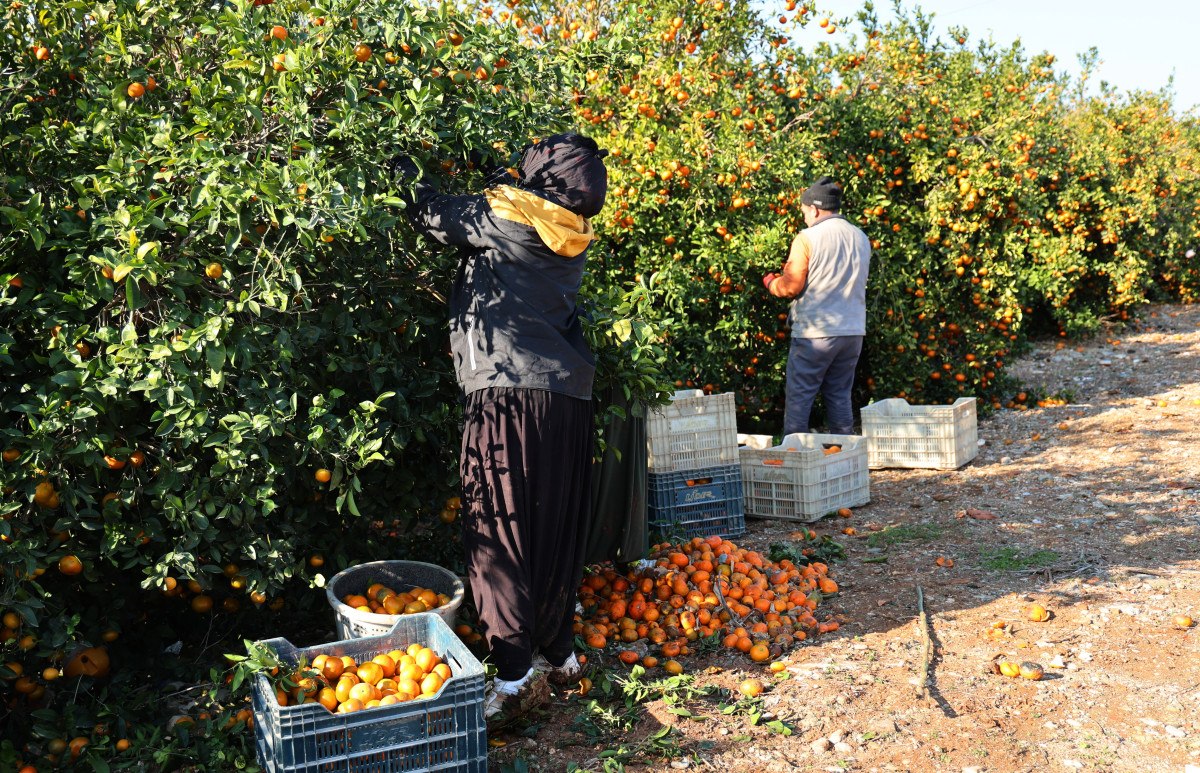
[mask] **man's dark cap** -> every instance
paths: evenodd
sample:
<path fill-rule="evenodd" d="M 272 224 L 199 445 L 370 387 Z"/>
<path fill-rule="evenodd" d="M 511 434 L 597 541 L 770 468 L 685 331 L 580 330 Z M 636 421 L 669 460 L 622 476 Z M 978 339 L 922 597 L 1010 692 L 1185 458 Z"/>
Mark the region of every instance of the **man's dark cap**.
<path fill-rule="evenodd" d="M 842 188 L 832 177 L 824 176 L 816 181 L 802 193 L 801 202 L 806 205 L 814 206 L 821 210 L 832 211 L 839 211 L 842 205 Z"/>

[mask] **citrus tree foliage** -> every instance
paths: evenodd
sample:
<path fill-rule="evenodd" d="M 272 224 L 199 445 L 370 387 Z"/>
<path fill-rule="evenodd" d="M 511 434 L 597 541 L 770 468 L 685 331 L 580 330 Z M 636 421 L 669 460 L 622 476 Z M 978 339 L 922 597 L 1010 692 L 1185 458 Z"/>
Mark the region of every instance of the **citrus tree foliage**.
<path fill-rule="evenodd" d="M 570 126 L 569 51 L 534 53 L 514 28 L 489 25 L 447 7 L 371 1 L 179 3 L 156 0 L 116 0 L 104 3 L 49 2 L 6 5 L 0 26 L 0 156 L 4 170 L 0 199 L 0 443 L 6 451 L 0 473 L 0 606 L 22 615 L 20 632 L 37 631 L 37 645 L 18 654 L 31 670 L 76 645 L 145 621 L 145 603 L 232 614 L 281 603 L 284 586 L 304 588 L 350 563 L 414 552 L 452 566 L 459 560 L 444 503 L 457 489 L 459 398 L 448 355 L 446 299 L 458 256 L 417 239 L 403 218 L 401 194 L 387 164 L 400 151 L 417 156 L 453 191 L 473 191 L 485 184 L 476 162 L 505 163 L 529 140 Z M 589 329 L 610 381 L 627 383 L 639 398 L 656 394 L 655 332 L 636 320 L 645 301 L 603 283 L 604 307 Z M 291 594 L 322 605 L 317 591 Z M 5 626 L 6 651 L 18 638 Z"/>
<path fill-rule="evenodd" d="M 816 176 L 828 173 L 846 184 L 846 216 L 866 230 L 874 245 L 866 348 L 860 371 L 861 400 L 900 395 L 914 402 L 943 402 L 971 393 L 1000 405 L 1007 391 L 1006 364 L 1032 333 L 1085 333 L 1107 318 L 1122 318 L 1151 297 L 1195 298 L 1198 262 L 1186 252 L 1196 241 L 1198 131 L 1194 120 L 1175 114 L 1166 95 L 1088 90 L 1056 69 L 1054 56 L 972 41 L 966 29 L 938 36 L 920 12 L 905 12 L 883 26 L 868 3 L 856 19 L 834 19 L 811 4 L 772 3 L 760 17 L 748 3 L 717 1 L 643 3 L 595 0 L 585 3 L 521 3 L 500 17 L 548 45 L 576 48 L 621 32 L 628 55 L 593 65 L 577 86 L 577 119 L 614 149 L 612 205 L 604 215 L 605 235 L 614 248 L 614 276 L 652 276 L 670 324 L 672 372 L 678 386 L 737 392 L 744 423 L 777 426 L 787 345 L 786 304 L 765 294 L 758 278 L 783 263 L 789 241 L 800 226 L 798 194 Z M 797 26 L 815 25 L 833 34 L 853 24 L 857 36 L 834 35 L 802 48 L 790 37 Z"/>

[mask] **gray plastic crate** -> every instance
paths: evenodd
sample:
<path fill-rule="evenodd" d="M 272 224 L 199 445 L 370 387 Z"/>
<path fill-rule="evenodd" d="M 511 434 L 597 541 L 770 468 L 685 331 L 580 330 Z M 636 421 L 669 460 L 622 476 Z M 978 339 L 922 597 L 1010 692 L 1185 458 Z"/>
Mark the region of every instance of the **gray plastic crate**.
<path fill-rule="evenodd" d="M 317 654 L 348 655 L 360 661 L 418 642 L 430 647 L 451 667 L 452 675 L 434 697 L 336 715 L 318 703 L 282 707 L 276 702 L 270 681 L 260 674 L 251 686 L 259 764 L 269 773 L 411 773 L 415 771 L 487 772 L 486 728 L 483 715 L 485 679 L 483 667 L 438 614 L 428 613 L 401 616 L 387 634 L 337 642 L 300 649 L 281 637 L 261 642 L 275 650 L 283 662 L 297 665 L 302 658 L 310 662 Z"/>

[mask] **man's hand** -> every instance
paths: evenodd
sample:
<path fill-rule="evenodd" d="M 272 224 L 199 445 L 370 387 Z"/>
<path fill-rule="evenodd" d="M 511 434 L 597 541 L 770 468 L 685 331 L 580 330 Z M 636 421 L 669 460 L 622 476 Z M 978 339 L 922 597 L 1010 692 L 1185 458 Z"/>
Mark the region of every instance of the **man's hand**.
<path fill-rule="evenodd" d="M 769 291 L 773 281 L 780 277 L 778 274 L 773 272 L 770 272 L 763 276 L 762 281 L 765 288 Z"/>

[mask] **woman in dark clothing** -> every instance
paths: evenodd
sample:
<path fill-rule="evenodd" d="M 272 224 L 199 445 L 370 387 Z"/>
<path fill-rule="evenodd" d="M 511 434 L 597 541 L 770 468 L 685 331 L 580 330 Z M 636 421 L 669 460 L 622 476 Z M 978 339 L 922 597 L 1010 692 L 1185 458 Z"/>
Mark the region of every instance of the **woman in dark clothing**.
<path fill-rule="evenodd" d="M 591 138 L 561 133 L 529 147 L 521 157 L 517 184 L 492 187 L 477 195 L 445 195 L 423 178 L 416 183 L 408 214 L 417 230 L 443 244 L 464 248 L 450 299 L 450 338 L 456 373 L 466 398 L 460 467 L 464 499 L 463 536 L 470 584 L 497 673 L 484 711 L 490 719 L 507 719 L 524 711 L 548 695 L 542 673 L 563 684 L 578 679 L 581 670 L 573 651 L 573 602 L 582 574 L 584 542 L 588 528 L 593 441 L 592 385 L 595 363 L 584 338 L 577 303 L 587 249 L 594 237 L 589 220 L 603 209 L 607 186 L 604 155 Z M 416 178 L 420 171 L 407 159 L 398 165 L 402 173 Z"/>

